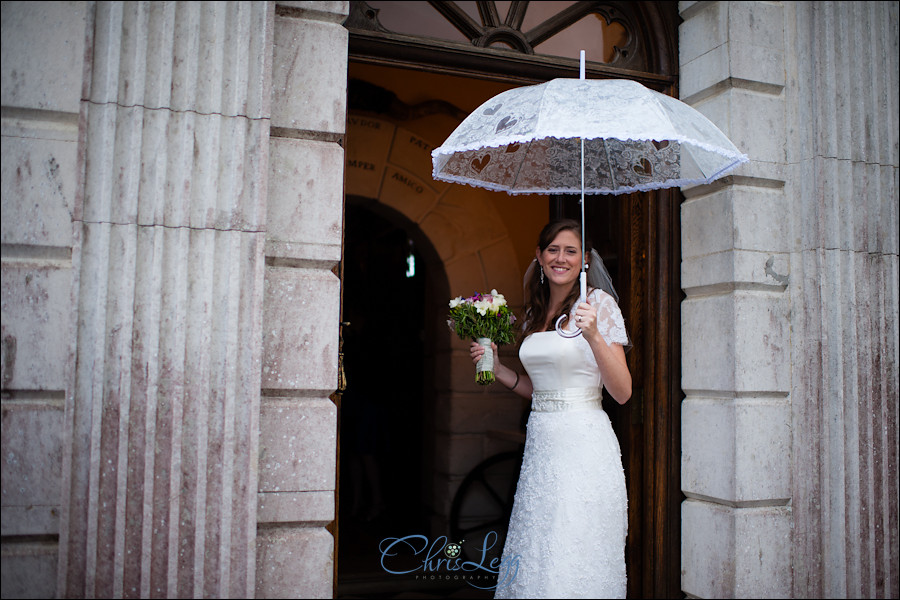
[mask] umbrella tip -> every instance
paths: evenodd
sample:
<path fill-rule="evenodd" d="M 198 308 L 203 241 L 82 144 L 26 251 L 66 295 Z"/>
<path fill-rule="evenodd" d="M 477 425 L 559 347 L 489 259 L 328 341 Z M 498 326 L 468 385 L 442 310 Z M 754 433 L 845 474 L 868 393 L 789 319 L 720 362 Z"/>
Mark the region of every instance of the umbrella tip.
<path fill-rule="evenodd" d="M 583 80 L 585 79 L 585 50 L 580 50 L 580 79 Z"/>

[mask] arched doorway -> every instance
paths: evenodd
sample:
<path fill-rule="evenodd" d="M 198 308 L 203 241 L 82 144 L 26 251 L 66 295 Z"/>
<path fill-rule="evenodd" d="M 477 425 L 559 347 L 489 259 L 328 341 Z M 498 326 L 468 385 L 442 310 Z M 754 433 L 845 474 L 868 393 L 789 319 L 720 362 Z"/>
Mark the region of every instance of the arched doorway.
<path fill-rule="evenodd" d="M 366 585 L 381 578 L 374 552 L 383 538 L 426 531 L 427 525 L 423 487 L 424 460 L 423 427 L 427 390 L 432 387 L 425 349 L 434 342 L 426 338 L 425 312 L 436 290 L 444 289 L 446 277 L 432 247 L 416 226 L 400 214 L 376 202 L 351 197 L 346 204 L 343 286 L 343 355 L 347 384 L 340 403 L 339 470 L 339 518 L 341 525 L 338 564 L 344 574 L 343 585 Z"/>
<path fill-rule="evenodd" d="M 381 99 L 381 111 L 411 116 L 443 111 L 454 124 L 481 102 L 466 108 L 466 97 L 487 85 L 512 87 L 577 74 L 577 60 L 539 55 L 543 43 L 564 31 L 576 38 L 572 24 L 619 24 L 626 30 L 626 42 L 609 56 L 610 64 L 588 63 L 588 77 L 631 78 L 659 91 L 677 96 L 677 8 L 670 3 L 619 3 L 615 2 L 525 3 L 442 3 L 431 6 L 457 30 L 464 33 L 463 42 L 448 36 L 426 36 L 424 22 L 409 18 L 404 30 L 389 27 L 367 3 L 351 2 L 351 15 L 345 25 L 350 31 L 351 77 L 364 67 L 373 75 L 370 81 L 396 91 L 414 89 L 416 110 L 407 110 L 389 94 Z M 621 444 L 629 489 L 628 592 L 631 597 L 666 597 L 680 594 L 680 330 L 680 234 L 678 226 L 680 192 L 661 191 L 588 204 L 586 230 L 611 260 L 626 319 L 638 348 L 628 356 L 636 393 L 631 403 L 611 414 Z M 504 213 L 498 224 L 478 214 L 473 189 L 459 186 L 457 201 L 473 215 L 468 227 L 486 231 L 506 229 L 514 252 L 519 242 L 533 254 L 533 237 L 548 217 L 571 215 L 577 203 L 566 198 L 535 200 L 542 211 L 536 223 L 515 223 L 516 212 Z M 520 287 L 524 263 L 514 278 L 501 269 L 487 274 L 476 252 L 468 262 L 457 262 L 440 250 L 451 284 L 476 274 L 475 281 L 500 288 L 495 277 L 507 275 L 503 290 Z M 451 499 L 465 469 L 461 469 L 434 488 L 435 495 Z M 553 6 L 566 6 L 543 22 L 529 25 L 526 12 L 539 5 L 546 16 Z M 472 368 L 448 340 L 450 371 Z M 384 18 L 390 9 L 431 3 L 373 3 Z M 495 446 L 487 453 L 488 436 L 482 431 L 479 451 L 482 458 L 498 453 Z M 421 177 L 423 193 L 433 184 L 427 175 Z M 506 201 L 503 194 L 494 194 L 496 207 Z M 408 205 L 427 212 L 427 208 L 410 201 Z M 455 437 L 460 444 L 479 443 Z M 368 175 L 374 182 L 378 168 Z M 438 144 L 446 135 L 432 138 Z M 412 221 L 421 218 L 410 211 Z M 479 436 L 470 429 L 465 435 Z"/>

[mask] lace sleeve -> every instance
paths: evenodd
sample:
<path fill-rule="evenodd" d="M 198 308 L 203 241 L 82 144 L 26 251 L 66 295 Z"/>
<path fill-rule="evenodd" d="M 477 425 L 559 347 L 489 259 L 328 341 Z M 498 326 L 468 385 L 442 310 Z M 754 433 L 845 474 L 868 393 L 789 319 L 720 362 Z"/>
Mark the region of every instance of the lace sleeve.
<path fill-rule="evenodd" d="M 593 290 L 588 297 L 589 303 L 597 309 L 597 328 L 608 344 L 615 343 L 626 346 L 629 342 L 622 314 L 613 297 L 601 290 Z"/>

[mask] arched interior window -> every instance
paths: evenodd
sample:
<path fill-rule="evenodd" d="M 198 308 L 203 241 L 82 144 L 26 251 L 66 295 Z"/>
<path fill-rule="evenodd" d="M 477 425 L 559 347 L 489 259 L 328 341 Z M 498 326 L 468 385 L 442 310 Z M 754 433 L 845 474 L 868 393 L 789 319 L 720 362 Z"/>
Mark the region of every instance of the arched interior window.
<path fill-rule="evenodd" d="M 627 69 L 648 70 L 635 30 L 635 14 L 628 14 L 612 3 L 576 1 L 439 1 L 421 2 L 372 0 L 351 2 L 351 15 L 347 22 L 348 28 L 404 35 L 534 55 L 578 60 L 581 49 L 585 50 L 587 61 Z"/>

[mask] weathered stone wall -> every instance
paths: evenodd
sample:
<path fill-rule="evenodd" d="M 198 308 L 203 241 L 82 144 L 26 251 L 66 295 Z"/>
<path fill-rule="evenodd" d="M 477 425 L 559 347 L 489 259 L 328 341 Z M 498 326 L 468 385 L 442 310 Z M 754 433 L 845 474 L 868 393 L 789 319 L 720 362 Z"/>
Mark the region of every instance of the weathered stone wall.
<path fill-rule="evenodd" d="M 900 9 L 895 1 L 786 4 L 785 27 L 789 135 L 787 141 L 787 193 L 790 198 L 791 301 L 793 573 L 792 592 L 795 597 L 897 598 L 900 593 L 900 551 L 898 517 L 898 344 L 900 317 L 898 306 L 898 198 L 898 114 Z"/>
<path fill-rule="evenodd" d="M 77 142 L 88 2 L 2 2 L 2 85 L 0 91 L 2 126 L 2 220 L 0 226 L 2 265 L 2 397 L 2 501 L 0 505 L 0 534 L 2 538 L 2 597 L 45 598 L 56 594 L 67 362 L 73 319 L 69 308 L 72 279 L 73 216 L 78 176 Z"/>
<path fill-rule="evenodd" d="M 265 282 L 263 359 L 258 500 L 257 575 L 255 592 L 258 597 L 333 598 L 335 547 L 332 528 L 335 515 L 337 409 L 329 397 L 336 387 L 341 282 L 332 270 L 341 260 L 344 152 L 341 145 L 346 124 L 347 31 L 341 26 L 349 11 L 349 2 L 277 2 L 275 12 L 271 137 L 269 142 L 268 195 L 268 226 L 265 245 Z"/>
<path fill-rule="evenodd" d="M 79 130 L 79 184 L 76 190 L 71 317 L 76 324 L 67 384 L 58 592 L 63 596 L 248 596 L 253 594 L 255 573 L 257 458 L 265 222 L 273 7 L 263 3 L 150 3 L 104 2 L 91 5 L 87 30 L 88 59 L 84 73 Z"/>
<path fill-rule="evenodd" d="M 889 597 L 897 595 L 898 546 L 897 539 L 897 203 L 897 8 L 895 3 L 681 2 L 681 97 L 711 118 L 752 160 L 720 184 L 687 190 L 682 212 L 683 350 L 682 487 L 687 498 L 682 507 L 682 590 L 697 597 Z"/>

